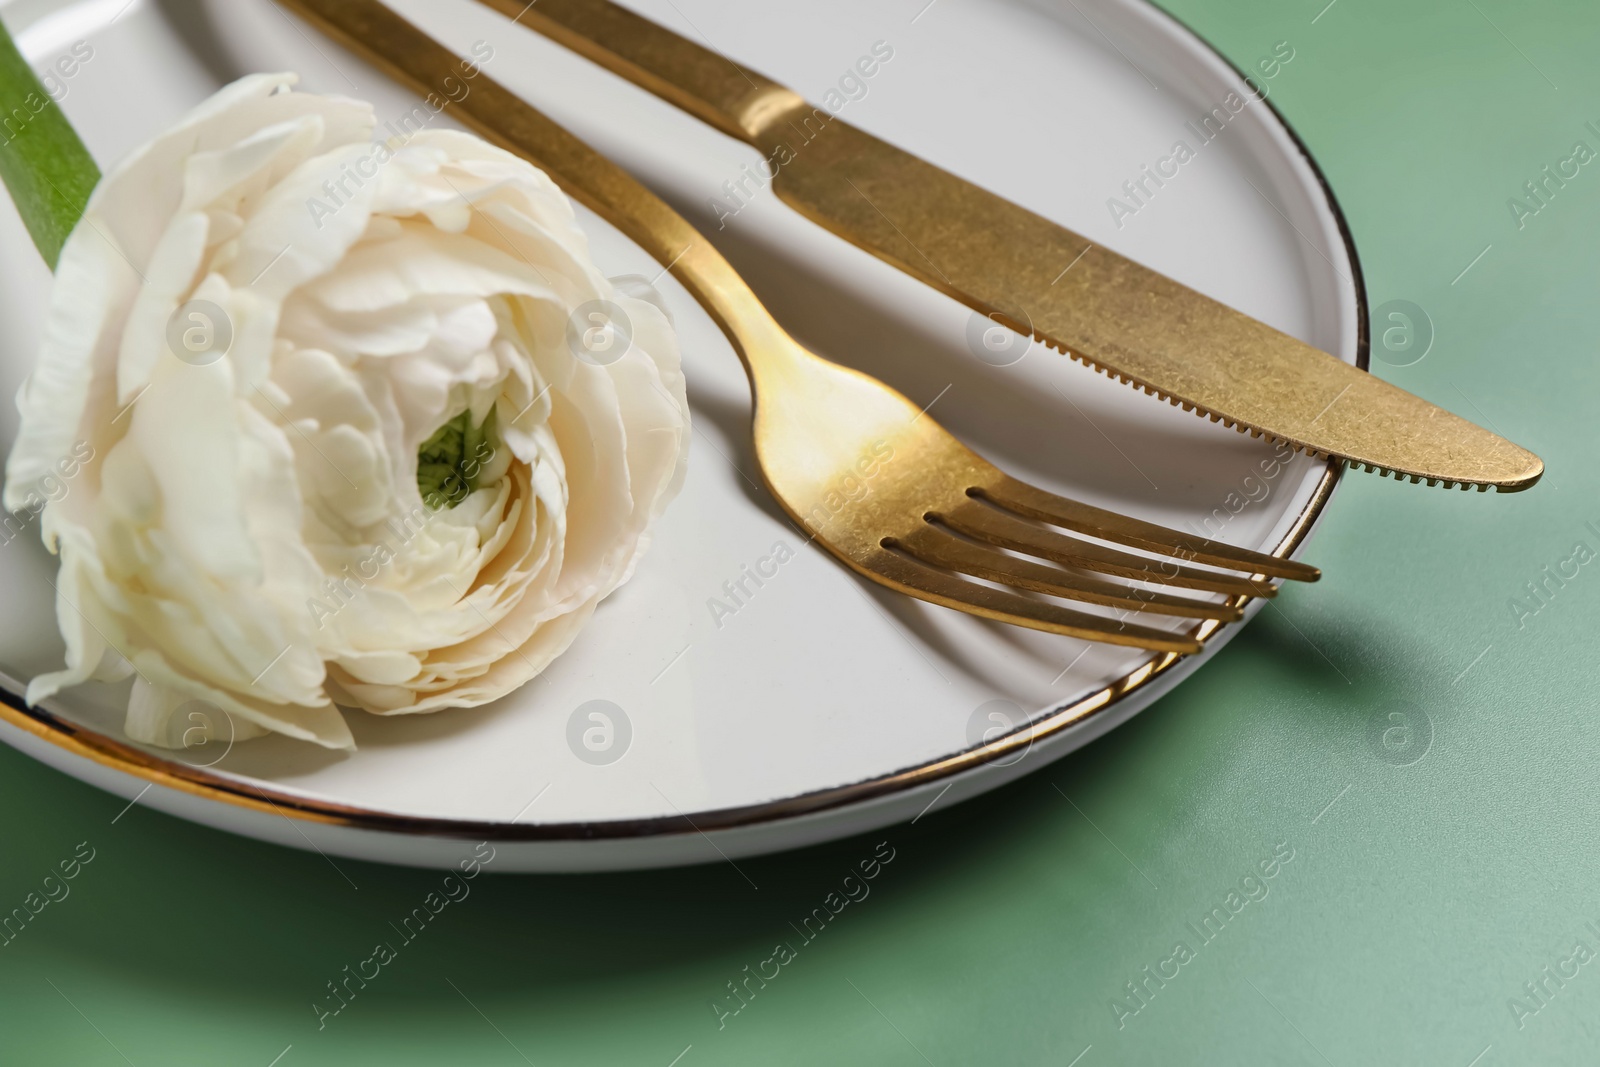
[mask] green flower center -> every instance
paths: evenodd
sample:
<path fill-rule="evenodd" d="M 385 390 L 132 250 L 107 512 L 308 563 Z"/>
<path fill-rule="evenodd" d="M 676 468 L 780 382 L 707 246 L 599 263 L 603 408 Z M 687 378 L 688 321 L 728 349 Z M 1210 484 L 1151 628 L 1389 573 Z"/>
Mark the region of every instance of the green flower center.
<path fill-rule="evenodd" d="M 417 484 L 423 500 L 430 509 L 453 508 L 479 487 L 479 478 L 484 468 L 494 456 L 499 443 L 495 425 L 495 413 L 492 408 L 483 423 L 475 427 L 471 423 L 471 411 L 465 411 L 442 425 L 418 450 Z"/>

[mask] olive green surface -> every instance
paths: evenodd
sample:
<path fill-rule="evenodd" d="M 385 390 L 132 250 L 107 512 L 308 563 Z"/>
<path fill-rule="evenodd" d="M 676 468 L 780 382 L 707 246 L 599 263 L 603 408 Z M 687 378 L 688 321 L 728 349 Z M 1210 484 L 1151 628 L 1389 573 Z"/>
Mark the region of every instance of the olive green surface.
<path fill-rule="evenodd" d="M 1171 10 L 1243 65 L 1287 39 L 1297 58 L 1273 83 L 1273 99 L 1309 145 L 1349 215 L 1374 307 L 1407 300 L 1431 320 L 1432 348 L 1410 366 L 1374 359 L 1374 371 L 1540 452 L 1549 467 L 1543 483 L 1521 496 L 1431 491 L 1350 475 L 1313 544 L 1321 585 L 1291 588 L 1190 681 L 1115 733 L 1013 786 L 883 833 L 739 865 L 758 890 L 727 865 L 606 877 L 480 877 L 337 1014 L 319 1021 L 314 1003 L 441 882 L 439 874 L 338 861 L 239 839 L 135 807 L 113 823 L 125 802 L 0 749 L 0 912 L 21 904 L 84 841 L 94 857 L 0 955 L 0 1063 L 98 1065 L 724 1064 L 1333 1064 L 1544 1065 L 1600 1061 L 1600 743 L 1595 677 L 1600 594 L 1596 432 L 1600 162 L 1581 164 L 1534 215 L 1522 186 L 1574 157 L 1575 141 L 1600 150 L 1600 8 L 1492 0 L 1176 0 Z M 812 941 L 796 930 L 883 841 L 893 857 Z M 773 977 L 738 1010 L 727 984 L 762 970 Z M 1402 322 L 1384 313 L 1393 362 L 1408 362 Z M 1518 194 L 1531 209 L 1520 225 L 1507 200 Z M 768 964 L 781 941 L 794 957 Z"/>

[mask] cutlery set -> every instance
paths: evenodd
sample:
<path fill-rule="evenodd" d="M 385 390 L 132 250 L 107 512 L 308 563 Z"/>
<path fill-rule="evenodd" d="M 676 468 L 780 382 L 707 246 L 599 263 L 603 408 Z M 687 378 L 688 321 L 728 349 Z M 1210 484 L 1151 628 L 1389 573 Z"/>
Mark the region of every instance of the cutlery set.
<path fill-rule="evenodd" d="M 754 147 L 787 160 L 771 182 L 777 196 L 808 219 L 996 321 L 1173 405 L 1311 455 L 1429 485 L 1514 491 L 1534 485 L 1544 469 L 1536 455 L 849 125 L 784 87 L 606 0 L 480 0 Z M 1011 477 L 974 453 L 894 388 L 810 352 L 788 335 L 711 243 L 644 186 L 514 94 L 482 75 L 452 111 L 465 125 L 544 170 L 572 198 L 595 211 L 667 267 L 722 328 L 745 364 L 754 397 L 754 448 L 771 494 L 806 533 L 854 571 L 900 593 L 976 615 L 1050 633 L 1180 655 L 1196 653 L 1217 624 L 1239 620 L 1248 599 L 1275 595 L 1274 579 L 1315 581 L 1320 572 L 1303 563 L 1203 539 L 1052 494 Z M 460 58 L 377 0 L 278 0 L 343 45 L 422 94 L 442 91 Z M 861 480 L 871 491 L 841 497 L 838 486 Z M 1079 611 L 1058 601 L 1094 605 L 1102 612 Z"/>

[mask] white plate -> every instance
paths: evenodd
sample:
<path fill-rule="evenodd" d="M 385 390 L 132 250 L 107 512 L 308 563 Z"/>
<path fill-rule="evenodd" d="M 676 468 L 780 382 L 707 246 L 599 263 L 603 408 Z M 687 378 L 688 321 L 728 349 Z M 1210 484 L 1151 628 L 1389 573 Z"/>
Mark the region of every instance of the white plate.
<path fill-rule="evenodd" d="M 694 863 L 795 847 L 916 817 L 1038 768 L 1127 719 L 1215 654 L 1236 628 L 1225 628 L 1200 655 L 1181 661 L 998 626 L 869 587 L 798 537 L 759 489 L 748 440 L 749 392 L 732 348 L 670 276 L 659 281 L 680 323 L 696 423 L 690 479 L 636 575 L 544 677 L 490 708 L 387 720 L 348 713 L 360 749 L 341 755 L 277 738 L 175 754 L 137 748 L 121 737 L 125 689 L 85 687 L 29 712 L 16 697 L 26 678 L 58 664 L 49 558 L 31 527 L 0 550 L 0 576 L 11 606 L 0 620 L 0 668 L 7 676 L 0 738 L 67 773 L 162 811 L 257 838 L 349 856 L 416 865 L 450 864 L 479 839 L 494 838 L 499 870 L 585 870 Z M 1286 126 L 1261 102 L 1229 114 L 1228 93 L 1249 94 L 1232 68 L 1187 30 L 1140 0 L 1042 0 L 1032 5 L 820 2 L 771 6 L 757 19 L 737 0 L 640 0 L 642 11 L 820 100 L 880 40 L 894 51 L 841 116 L 1347 360 L 1364 361 L 1364 310 L 1358 268 L 1332 198 Z M 1163 405 L 1037 346 L 1011 367 L 988 366 L 966 348 L 967 311 L 802 220 L 762 191 L 715 239 L 802 342 L 892 382 L 1005 469 L 1078 498 L 1252 547 L 1283 551 L 1301 545 L 1337 481 L 1328 465 L 1297 457 L 1266 477 L 1274 448 Z M 306 88 L 374 99 L 381 118 L 410 110 L 406 95 L 263 0 L 218 0 L 206 6 L 126 0 L 13 1 L 4 10 L 29 56 L 44 64 L 84 37 L 95 52 L 68 83 L 63 105 L 99 159 L 111 163 L 228 80 L 252 70 L 298 69 Z M 406 0 L 401 9 L 460 51 L 482 38 L 497 50 L 486 70 L 635 171 L 704 228 L 717 229 L 710 199 L 758 168 L 758 155 L 467 0 Z M 0 392 L 12 393 L 32 362 L 49 279 L 9 207 L 0 216 Z M 632 738 L 615 731 L 607 764 L 583 760 L 569 723 L 593 700 L 623 708 Z M 598 258 L 609 272 L 657 275 L 660 268 L 605 224 L 586 216 Z M 1136 203 L 1123 190 L 1183 140 L 1196 155 Z M 735 602 L 723 588 L 782 543 L 795 555 Z M 1228 121 L 1208 144 L 1195 131 L 1215 107 Z M 1015 707 L 1018 730 L 996 731 L 990 711 Z M 1292 58 L 1261 82 L 1268 90 L 1297 76 Z M 15 436 L 15 413 L 4 411 L 0 435 Z M 1113 218 L 1112 196 L 1138 210 Z"/>

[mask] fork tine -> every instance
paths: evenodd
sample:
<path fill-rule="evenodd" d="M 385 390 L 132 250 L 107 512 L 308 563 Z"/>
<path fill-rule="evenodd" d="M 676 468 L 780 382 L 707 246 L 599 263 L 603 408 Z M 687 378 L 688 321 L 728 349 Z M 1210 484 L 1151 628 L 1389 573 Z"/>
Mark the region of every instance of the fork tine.
<path fill-rule="evenodd" d="M 856 566 L 862 573 L 904 593 L 929 602 L 1009 624 L 1085 640 L 1180 654 L 1192 654 L 1202 650 L 1200 642 L 1189 636 L 1121 622 L 1115 619 L 1092 615 L 952 577 L 898 552 L 882 549 L 864 566 Z"/>
<path fill-rule="evenodd" d="M 1005 554 L 999 550 L 965 541 L 933 526 L 924 525 L 907 537 L 886 542 L 885 547 L 897 548 L 926 563 L 998 583 L 1042 593 L 1125 610 L 1147 611 L 1174 616 L 1238 621 L 1244 613 L 1234 605 L 1174 596 L 1050 567 Z"/>
<path fill-rule="evenodd" d="M 1220 543 L 1061 497 L 1002 474 L 998 480 L 968 492 L 1019 514 L 1076 532 L 1147 551 L 1214 566 L 1287 579 L 1317 581 L 1321 570 L 1310 565 Z"/>
<path fill-rule="evenodd" d="M 1137 580 L 1234 595 L 1268 598 L 1276 596 L 1276 589 L 1268 583 L 1234 575 L 1206 571 L 1169 561 L 1144 558 L 1060 534 L 974 500 L 965 502 L 948 512 L 934 514 L 938 521 L 975 540 L 1032 555 L 1065 565 Z"/>

